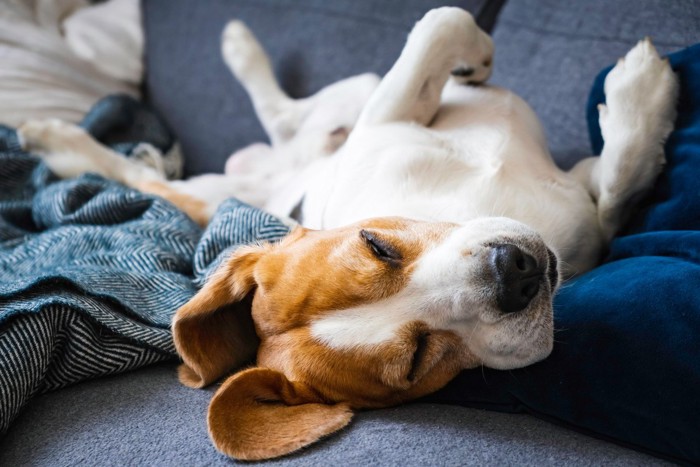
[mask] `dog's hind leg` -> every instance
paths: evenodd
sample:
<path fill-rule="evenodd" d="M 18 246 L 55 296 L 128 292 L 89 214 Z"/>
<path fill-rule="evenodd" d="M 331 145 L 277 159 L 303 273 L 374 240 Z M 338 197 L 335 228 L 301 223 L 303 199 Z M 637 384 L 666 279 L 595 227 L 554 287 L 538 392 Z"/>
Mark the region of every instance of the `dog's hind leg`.
<path fill-rule="evenodd" d="M 240 20 L 233 20 L 228 23 L 224 30 L 222 38 L 222 53 L 224 60 L 231 71 L 247 92 L 252 102 L 259 120 L 267 133 L 273 145 L 287 141 L 294 136 L 306 111 L 308 104 L 305 100 L 295 100 L 289 97 L 280 87 L 274 75 L 269 58 L 264 50 L 251 31 Z"/>
<path fill-rule="evenodd" d="M 24 149 L 42 158 L 49 168 L 60 178 L 72 178 L 88 172 L 94 173 L 119 182 L 143 192 L 159 195 L 174 204 L 200 225 L 206 225 L 218 204 L 193 196 L 175 184 L 187 182 L 169 182 L 155 169 L 135 162 L 115 152 L 96 141 L 83 129 L 75 125 L 56 119 L 49 120 L 30 120 L 18 128 L 17 132 L 20 143 Z"/>
<path fill-rule="evenodd" d="M 342 145 L 353 128 L 363 108 L 380 79 L 375 75 L 368 73 L 347 78 L 328 85 L 312 96 L 297 99 L 289 97 L 280 87 L 274 75 L 269 58 L 251 31 L 241 21 L 235 20 L 228 23 L 222 36 L 222 54 L 230 70 L 249 95 L 259 119 L 269 137 L 273 147 L 278 147 L 295 139 L 304 153 L 329 155 Z M 283 152 L 290 154 L 296 153 L 287 146 Z M 241 157 L 232 159 L 238 164 L 244 164 Z"/>
<path fill-rule="evenodd" d="M 583 160 L 573 168 L 571 173 L 584 184 L 597 202 L 599 223 L 605 239 L 609 241 L 625 223 L 633 204 L 649 191 L 665 164 L 664 143 L 672 130 L 676 112 L 675 108 L 678 92 L 678 82 L 667 60 L 661 58 L 648 38 L 641 41 L 622 58 L 606 77 L 605 83 L 606 103 L 599 106 L 599 121 L 604 142 L 604 147 L 600 156 Z"/>
<path fill-rule="evenodd" d="M 72 178 L 87 172 L 95 173 L 130 186 L 139 181 L 164 181 L 165 177 L 153 168 L 132 161 L 104 146 L 94 139 L 82 127 L 57 119 L 48 119 L 44 120 L 28 120 L 16 130 L 20 143 L 25 150 L 41 157 L 53 172 L 61 178 Z"/>
<path fill-rule="evenodd" d="M 357 125 L 374 125 L 392 122 L 413 122 L 426 125 L 432 120 L 439 106 L 443 87 L 451 75 L 460 82 L 481 83 L 489 78 L 492 66 L 493 45 L 491 39 L 481 30 L 468 12 L 454 7 L 444 7 L 429 11 L 414 27 L 400 56 L 370 98 L 361 115 Z"/>

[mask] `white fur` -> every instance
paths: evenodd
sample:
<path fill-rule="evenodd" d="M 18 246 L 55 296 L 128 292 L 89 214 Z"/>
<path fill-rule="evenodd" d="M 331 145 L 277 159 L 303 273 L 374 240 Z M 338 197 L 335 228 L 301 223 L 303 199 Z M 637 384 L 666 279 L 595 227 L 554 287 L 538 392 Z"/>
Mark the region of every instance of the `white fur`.
<path fill-rule="evenodd" d="M 488 262 L 489 248 L 486 243 L 500 240 L 515 244 L 546 262 L 546 252 L 537 250 L 542 241 L 538 234 L 521 224 L 505 218 L 480 218 L 468 222 L 454 231 L 441 243 L 425 252 L 419 259 L 407 286 L 395 295 L 377 302 L 332 312 L 314 322 L 311 327 L 312 336 L 334 349 L 349 349 L 378 345 L 394 339 L 400 329 L 409 322 L 422 321 L 432 328 L 450 330 L 461 336 L 466 345 L 485 365 L 495 368 L 510 368 L 527 365 L 542 359 L 550 353 L 552 346 L 551 288 L 544 292 L 523 311 L 506 317 L 494 306 L 488 281 L 484 281 L 484 270 Z"/>
<path fill-rule="evenodd" d="M 607 107 L 601 107 L 600 122 L 606 145 L 601 156 L 583 161 L 568 174 L 558 169 L 551 159 L 540 123 L 524 101 L 506 90 L 488 86 L 463 86 L 454 81 L 485 81 L 491 73 L 492 41 L 463 10 L 447 7 L 430 11 L 414 28 L 396 64 L 381 81 L 369 74 L 335 83 L 308 99 L 294 100 L 285 95 L 275 81 L 266 54 L 241 22 L 231 22 L 224 33 L 223 49 L 226 62 L 248 92 L 273 145 L 249 147 L 228 165 L 227 175 L 212 175 L 172 185 L 177 189 L 209 201 L 211 210 L 226 196 L 236 196 L 281 216 L 289 216 L 303 197 L 302 223 L 312 228 L 333 228 L 376 216 L 399 216 L 428 221 L 446 221 L 462 224 L 444 243 L 424 253 L 406 288 L 382 302 L 336 311 L 312 326 L 315 337 L 333 347 L 370 346 L 392 339 L 403 324 L 418 319 L 440 329 L 451 329 L 463 337 L 465 344 L 489 366 L 513 369 L 548 355 L 552 344 L 552 296 L 556 285 L 547 285 L 522 312 L 502 314 L 488 298 L 493 286 L 484 281 L 487 245 L 500 240 L 516 244 L 547 265 L 547 244 L 562 261 L 565 276 L 582 272 L 596 265 L 601 250 L 621 225 L 632 200 L 650 188 L 663 165 L 663 143 L 672 129 L 677 83 L 668 63 L 660 59 L 649 40 L 642 41 L 613 69 L 606 81 Z M 91 169 L 133 185 L 139 177 L 155 177 L 151 172 L 131 168 L 89 145 L 85 133 L 78 142 L 74 131 L 69 137 L 57 127 L 34 122 L 20 129 L 26 143 L 44 153 L 47 163 L 65 177 Z M 451 69 L 472 68 L 472 76 L 449 80 Z M 82 163 L 71 168 L 66 162 L 72 152 Z"/>

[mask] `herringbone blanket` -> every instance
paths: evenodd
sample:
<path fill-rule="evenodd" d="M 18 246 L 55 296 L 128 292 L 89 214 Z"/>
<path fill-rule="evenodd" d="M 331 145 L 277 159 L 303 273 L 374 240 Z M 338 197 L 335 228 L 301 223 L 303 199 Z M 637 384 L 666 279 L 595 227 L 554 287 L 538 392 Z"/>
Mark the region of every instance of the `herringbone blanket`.
<path fill-rule="evenodd" d="M 275 240 L 287 234 L 287 228 L 274 217 L 232 199 L 223 204 L 205 232 L 169 203 L 155 196 L 143 194 L 94 175 L 86 175 L 73 180 L 57 180 L 40 160 L 19 148 L 14 130 L 0 126 L 0 434 L 5 432 L 13 419 L 32 396 L 89 378 L 126 371 L 158 361 L 176 358 L 169 325 L 174 312 L 191 297 L 206 277 L 237 245 L 258 241 Z M 111 119 L 123 116 L 117 107 L 124 103 L 114 99 L 99 105 L 86 121 L 89 130 L 100 128 L 100 139 L 109 140 Z M 123 148 L 124 135 L 139 130 L 138 139 L 158 139 L 163 130 L 152 122 L 145 128 L 125 128 L 123 120 L 118 127 Z"/>

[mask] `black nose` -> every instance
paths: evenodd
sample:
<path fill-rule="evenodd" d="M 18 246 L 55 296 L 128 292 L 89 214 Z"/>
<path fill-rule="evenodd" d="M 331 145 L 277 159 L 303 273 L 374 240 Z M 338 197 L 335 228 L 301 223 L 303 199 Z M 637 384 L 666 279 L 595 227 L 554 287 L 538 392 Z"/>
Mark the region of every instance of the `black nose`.
<path fill-rule="evenodd" d="M 497 293 L 496 297 L 499 308 L 505 313 L 512 313 L 520 311 L 526 308 L 539 291 L 541 281 L 545 270 L 538 265 L 535 259 L 514 245 L 506 244 L 493 246 L 490 258 L 491 266 L 497 279 Z"/>

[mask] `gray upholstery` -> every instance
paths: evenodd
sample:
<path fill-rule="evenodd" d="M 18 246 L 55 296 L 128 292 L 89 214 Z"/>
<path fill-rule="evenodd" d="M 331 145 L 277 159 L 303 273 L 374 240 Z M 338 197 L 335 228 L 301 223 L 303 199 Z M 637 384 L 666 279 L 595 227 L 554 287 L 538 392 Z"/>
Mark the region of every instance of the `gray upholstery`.
<path fill-rule="evenodd" d="M 35 399 L 15 423 L 14 427 L 0 443 L 0 466 L 121 465 L 231 465 L 230 460 L 215 451 L 207 437 L 205 415 L 211 391 L 185 388 L 176 381 L 175 365 L 160 365 L 128 374 L 86 382 Z M 662 465 L 656 459 L 564 429 L 524 415 L 504 414 L 444 405 L 417 404 L 358 414 L 352 424 L 341 433 L 303 451 L 268 465 L 512 465 L 635 465 Z"/>
<path fill-rule="evenodd" d="M 306 96 L 337 80 L 368 71 L 384 74 L 399 54 L 412 25 L 430 8 L 447 4 L 457 5 L 472 11 L 477 17 L 483 9 L 482 21 L 487 25 L 493 21 L 494 7 L 501 0 L 492 0 L 485 9 L 486 0 L 393 0 L 380 2 L 345 0 L 306 0 L 302 1 L 276 0 L 235 1 L 221 0 L 144 0 L 144 20 L 147 40 L 146 79 L 147 95 L 180 140 L 185 157 L 185 173 L 221 172 L 228 157 L 233 151 L 254 142 L 267 140 L 242 87 L 237 83 L 223 63 L 220 51 L 220 35 L 227 21 L 236 18 L 244 20 L 269 52 L 282 87 L 294 97 Z"/>
<path fill-rule="evenodd" d="M 641 0 L 637 1 L 601 0 L 572 1 L 550 0 L 519 0 L 509 2 L 499 15 L 493 36 L 496 48 L 494 77 L 490 81 L 513 90 L 528 101 L 543 122 L 552 154 L 560 165 L 567 168 L 583 157 L 591 155 L 585 117 L 585 104 L 594 78 L 602 68 L 612 64 L 644 36 L 651 36 L 660 53 L 667 53 L 700 41 L 700 10 L 697 3 L 683 0 Z"/>

